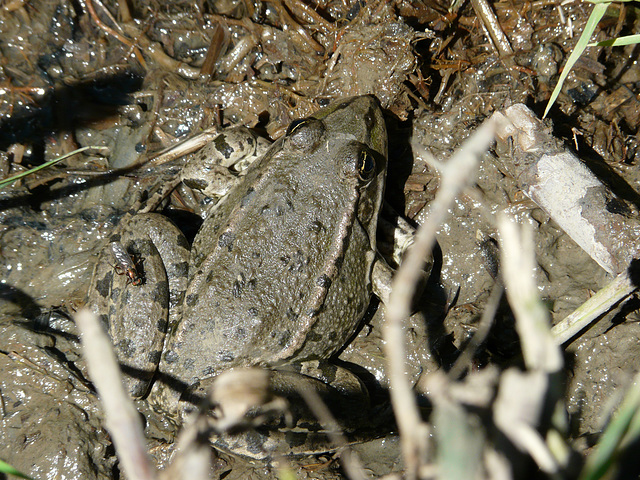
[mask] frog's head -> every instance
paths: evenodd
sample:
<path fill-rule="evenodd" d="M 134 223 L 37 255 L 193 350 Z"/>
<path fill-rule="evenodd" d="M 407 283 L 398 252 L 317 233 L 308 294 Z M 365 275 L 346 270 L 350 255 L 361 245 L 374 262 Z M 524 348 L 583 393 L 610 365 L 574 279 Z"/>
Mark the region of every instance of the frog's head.
<path fill-rule="evenodd" d="M 341 348 L 353 333 L 366 309 L 371 291 L 371 273 L 376 255 L 376 229 L 383 196 L 386 170 L 387 138 L 383 115 L 377 100 L 372 96 L 359 96 L 333 104 L 317 112 L 314 116 L 294 122 L 290 125 L 279 149 L 274 154 L 274 162 L 279 160 L 278 152 L 288 152 L 282 159 L 292 170 L 287 176 L 287 191 L 296 197 L 298 210 L 303 216 L 303 241 L 308 238 L 311 243 L 309 249 L 315 255 L 307 255 L 305 277 L 314 279 L 305 298 L 306 309 L 300 317 L 298 330 L 290 338 L 281 358 L 327 358 Z"/>
<path fill-rule="evenodd" d="M 336 152 L 344 152 L 343 156 L 337 155 L 336 160 L 343 162 L 344 179 L 358 189 L 360 193 L 358 203 L 357 218 L 369 233 L 372 249 L 375 250 L 375 233 L 384 190 L 387 164 L 387 134 L 384 118 L 378 100 L 371 94 L 348 99 L 331 105 L 317 112 L 312 118 L 322 121 L 325 131 L 325 138 L 335 139 L 334 144 L 326 146 Z"/>
<path fill-rule="evenodd" d="M 366 145 L 373 151 L 386 159 L 387 155 L 387 132 L 381 109 L 377 98 L 372 95 L 364 95 L 350 98 L 340 102 L 334 103 L 318 111 L 313 117 L 320 120 L 324 120 L 325 125 L 334 126 L 334 130 L 339 131 Z M 386 162 L 381 167 L 386 168 Z"/>

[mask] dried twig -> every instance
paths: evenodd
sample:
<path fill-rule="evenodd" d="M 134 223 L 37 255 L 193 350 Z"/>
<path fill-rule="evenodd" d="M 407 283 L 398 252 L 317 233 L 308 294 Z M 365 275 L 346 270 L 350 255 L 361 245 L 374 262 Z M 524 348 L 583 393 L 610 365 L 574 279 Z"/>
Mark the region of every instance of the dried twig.
<path fill-rule="evenodd" d="M 562 352 L 551 334 L 549 313 L 540 299 L 534 277 L 535 261 L 533 231 L 529 225 L 518 226 L 512 217 L 502 214 L 497 218 L 501 247 L 501 265 L 508 299 L 516 320 L 516 327 L 520 340 L 525 364 L 527 368 L 525 372 L 512 368 L 505 371 L 500 378 L 500 386 L 493 410 L 494 423 L 518 448 L 530 454 L 543 472 L 555 476 L 560 468 L 559 463 L 538 428 L 546 423 L 548 407 L 558 400 L 560 391 L 557 374 L 563 367 Z"/>
<path fill-rule="evenodd" d="M 435 233 L 448 214 L 449 209 L 458 194 L 473 181 L 479 156 L 484 153 L 494 139 L 494 121 L 488 120 L 473 134 L 442 168 L 442 179 L 441 186 L 435 199 L 429 206 L 429 214 L 425 223 L 418 229 L 414 244 L 407 253 L 406 259 L 398 270 L 394 280 L 384 328 L 385 350 L 392 402 L 401 435 L 401 443 L 406 469 L 406 478 L 411 479 L 415 478 L 426 455 L 426 426 L 421 420 L 405 370 L 406 355 L 403 322 L 409 315 L 411 303 L 424 261 L 435 242 Z M 417 152 L 424 148 L 419 145 L 413 145 Z"/>
<path fill-rule="evenodd" d="M 95 10 L 93 4 L 93 0 L 85 0 L 85 4 L 90 15 L 98 26 L 106 33 L 114 37 L 122 43 L 126 45 L 131 48 L 136 57 L 138 61 L 142 67 L 146 68 L 146 63 L 139 49 L 130 40 L 108 26 L 100 19 Z"/>
<path fill-rule="evenodd" d="M 180 431 L 176 440 L 176 453 L 169 466 L 158 474 L 159 480 L 206 480 L 210 478 L 211 470 L 211 457 L 215 454 L 209 443 L 210 430 L 206 413 L 200 411 L 187 420 L 184 426 Z"/>
<path fill-rule="evenodd" d="M 81 333 L 81 341 L 90 376 L 99 394 L 106 416 L 106 426 L 112 438 L 119 458 L 127 478 L 139 480 L 152 480 L 156 478 L 156 474 L 147 455 L 146 443 L 139 415 L 125 389 L 122 381 L 119 367 L 109 339 L 99 323 L 97 316 L 88 310 L 81 310 L 75 316 L 76 323 Z"/>
<path fill-rule="evenodd" d="M 626 298 L 639 287 L 633 280 L 630 268 L 618 276 L 609 284 L 585 302 L 577 309 L 557 324 L 552 329 L 552 333 L 558 344 L 565 344 L 580 332 L 595 322 L 618 303 Z"/>
<path fill-rule="evenodd" d="M 218 126 L 214 126 L 205 130 L 201 133 L 164 149 L 149 156 L 149 157 L 144 163 L 148 162 L 153 165 L 160 165 L 194 152 L 211 142 L 214 138 L 220 134 Z"/>
<path fill-rule="evenodd" d="M 494 45 L 500 56 L 510 64 L 509 66 L 515 65 L 513 58 L 513 50 L 507 37 L 502 29 L 496 16 L 487 0 L 471 0 L 473 8 L 476 14 L 481 20 Z"/>
<path fill-rule="evenodd" d="M 215 66 L 221 54 L 227 49 L 229 42 L 229 36 L 226 32 L 226 29 L 219 23 L 215 23 L 211 37 L 211 41 L 203 64 L 201 68 L 201 73 L 204 75 L 213 75 Z"/>
<path fill-rule="evenodd" d="M 508 300 L 516 319 L 516 329 L 520 338 L 524 361 L 529 370 L 540 370 L 547 373 L 554 373 L 561 370 L 563 363 L 561 352 L 551 335 L 549 314 L 539 297 L 534 278 L 535 262 L 533 235 L 532 230 L 525 224 L 519 229 L 514 219 L 503 214 L 498 217 L 498 226 L 500 235 L 501 253 L 501 269 L 503 273 Z"/>

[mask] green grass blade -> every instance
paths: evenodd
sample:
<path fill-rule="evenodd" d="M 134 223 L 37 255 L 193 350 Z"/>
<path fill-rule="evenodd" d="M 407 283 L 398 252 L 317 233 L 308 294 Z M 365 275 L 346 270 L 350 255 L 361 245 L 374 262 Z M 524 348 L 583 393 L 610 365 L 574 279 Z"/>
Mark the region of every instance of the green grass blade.
<path fill-rule="evenodd" d="M 28 480 L 34 480 L 33 478 L 26 475 L 22 473 L 7 463 L 1 460 L 0 461 L 0 473 L 11 475 Z"/>
<path fill-rule="evenodd" d="M 593 453 L 588 458 L 579 478 L 581 480 L 598 480 L 605 475 L 614 463 L 622 448 L 637 439 L 640 434 L 640 376 L 637 375 L 634 382 L 625 397 L 617 413 L 605 430 Z"/>
<path fill-rule="evenodd" d="M 575 47 L 568 59 L 561 74 L 557 84 L 552 93 L 544 113 L 543 118 L 547 115 L 550 109 L 555 102 L 562 88 L 564 82 L 574 64 L 582 54 L 588 45 L 590 39 L 598 23 L 604 15 L 610 3 L 599 3 L 595 4 L 592 12 L 586 23 L 584 30 Z"/>
<path fill-rule="evenodd" d="M 631 35 L 602 41 L 601 42 L 591 43 L 587 46 L 622 46 L 640 43 L 640 34 Z"/>
<path fill-rule="evenodd" d="M 56 158 L 24 172 L 6 178 L 0 181 L 0 188 L 1 188 L 31 174 L 55 164 L 71 156 L 82 152 L 87 150 L 91 148 L 97 148 L 90 146 L 80 148 Z"/>

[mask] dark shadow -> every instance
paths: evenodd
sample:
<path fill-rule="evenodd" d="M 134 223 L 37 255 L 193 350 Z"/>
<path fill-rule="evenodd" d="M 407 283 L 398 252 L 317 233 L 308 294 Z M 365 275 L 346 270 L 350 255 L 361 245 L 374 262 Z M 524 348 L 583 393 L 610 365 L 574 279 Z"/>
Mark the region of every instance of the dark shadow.
<path fill-rule="evenodd" d="M 59 85 L 55 87 L 39 101 L 37 106 L 29 105 L 15 111 L 10 117 L 0 120 L 0 149 L 5 150 L 12 144 L 29 144 L 31 148 L 31 155 L 22 159 L 23 166 L 34 167 L 44 163 L 45 138 L 64 132 L 72 133 L 81 127 L 90 125 L 118 115 L 120 107 L 132 103 L 131 94 L 142 87 L 143 76 L 134 72 L 129 71 L 69 85 Z M 74 184 L 56 185 L 58 181 L 36 188 L 29 194 L 0 199 L 0 210 L 21 206 L 28 206 L 38 211 L 41 203 L 59 198 L 67 197 L 90 187 L 107 184 L 123 176 L 133 174 L 138 167 L 132 167 L 95 176 L 96 171 L 87 173 L 87 182 Z"/>
<path fill-rule="evenodd" d="M 401 213 L 405 211 L 405 203 L 404 186 L 411 172 L 413 165 L 413 152 L 410 145 L 412 130 L 413 119 L 411 118 L 406 121 L 401 121 L 388 112 L 385 112 L 385 116 L 388 138 L 388 151 L 387 176 L 385 194 L 385 199 L 396 211 Z"/>
<path fill-rule="evenodd" d="M 640 288 L 640 259 L 633 259 L 630 264 L 627 270 L 628 275 L 632 283 L 636 288 Z"/>
<path fill-rule="evenodd" d="M 617 472 L 613 478 L 617 480 L 632 479 L 636 479 L 640 478 L 640 462 L 638 462 L 638 452 L 640 449 L 640 438 L 636 438 L 636 440 L 627 445 L 619 455 L 617 465 Z"/>
<path fill-rule="evenodd" d="M 440 247 L 437 243 L 432 251 L 434 262 L 432 269 L 420 302 L 419 308 L 426 321 L 426 325 L 429 348 L 435 360 L 443 369 L 448 370 L 454 363 L 459 353 L 458 349 L 455 347 L 452 335 L 446 331 L 444 324 L 447 313 L 457 302 L 459 289 L 450 298 L 440 282 L 443 254 Z"/>
<path fill-rule="evenodd" d="M 564 350 L 563 354 L 565 378 L 564 381 L 565 385 L 564 398 L 574 397 L 573 401 L 574 411 L 571 412 L 567 411 L 568 419 L 568 435 L 573 438 L 577 438 L 581 435 L 580 431 L 582 419 L 584 418 L 584 406 L 586 403 L 586 397 L 583 390 L 579 390 L 575 392 L 571 392 L 569 389 L 569 385 L 571 378 L 575 376 L 574 370 L 576 367 L 576 354 L 568 350 Z"/>
<path fill-rule="evenodd" d="M 35 319 L 41 314 L 42 310 L 40 306 L 31 296 L 22 291 L 22 290 L 7 284 L 0 284 L 0 300 L 14 304 L 20 308 L 20 315 L 26 319 Z M 32 325 L 32 329 L 34 329 L 34 325 Z"/>
<path fill-rule="evenodd" d="M 61 308 L 43 308 L 35 302 L 28 305 L 22 312 L 16 315 L 12 322 L 31 332 L 48 334 L 55 337 L 60 337 L 75 343 L 80 343 L 80 338 L 77 334 L 56 328 L 52 319 L 54 317 L 63 318 L 69 322 L 74 322 Z M 21 297 L 16 304 L 20 305 L 24 298 L 31 298 L 25 295 L 25 297 Z M 54 350 L 43 347 L 46 350 Z M 66 360 L 62 363 L 67 363 Z"/>
<path fill-rule="evenodd" d="M 502 297 L 486 342 L 486 350 L 491 356 L 491 361 L 500 365 L 523 365 L 521 346 L 520 339 L 515 327 L 515 319 L 507 298 L 503 291 Z"/>
<path fill-rule="evenodd" d="M 17 110 L 9 117 L 0 121 L 0 149 L 5 150 L 11 145 L 17 143 L 25 143 L 41 145 L 44 137 L 60 132 L 72 132 L 77 128 L 118 114 L 118 107 L 132 103 L 129 95 L 142 87 L 143 76 L 130 71 L 70 85 L 59 85 L 55 87 L 39 101 L 37 107 L 29 105 Z"/>
<path fill-rule="evenodd" d="M 9 198 L 0 199 L 0 211 L 23 206 L 27 206 L 35 211 L 39 211 L 42 203 L 61 198 L 66 198 L 90 188 L 105 185 L 124 177 L 134 177 L 139 178 L 136 173 L 147 166 L 136 165 L 129 167 L 110 171 L 96 176 L 94 172 L 87 172 L 87 181 L 80 183 L 70 183 L 58 188 L 54 188 L 50 185 L 43 186 L 27 194 L 19 195 Z M 166 164 L 158 167 L 162 172 L 155 171 L 155 175 L 158 176 L 164 175 L 174 177 L 178 174 L 178 166 L 171 164 Z M 149 191 L 143 190 L 141 201 L 145 201 L 149 195 Z"/>
<path fill-rule="evenodd" d="M 50 308 L 41 309 L 41 313 L 34 318 L 25 327 L 37 332 L 52 334 L 52 335 L 64 338 L 78 344 L 80 340 L 79 335 L 69 332 L 67 328 L 65 330 L 58 328 L 59 324 L 63 322 L 67 324 L 74 324 L 73 329 L 75 332 L 75 323 L 71 317 L 63 307 L 54 307 Z"/>
<path fill-rule="evenodd" d="M 174 222 L 185 236 L 190 245 L 191 245 L 203 222 L 203 218 L 195 213 L 184 210 L 172 209 L 166 209 L 161 213 Z"/>
<path fill-rule="evenodd" d="M 616 326 L 621 324 L 625 322 L 630 314 L 637 312 L 640 307 L 640 299 L 636 296 L 632 296 L 620 302 L 618 309 L 611 320 L 611 325 L 608 326 L 604 332 L 604 335 Z M 598 321 L 599 321 L 606 316 L 608 312 L 598 317 Z"/>

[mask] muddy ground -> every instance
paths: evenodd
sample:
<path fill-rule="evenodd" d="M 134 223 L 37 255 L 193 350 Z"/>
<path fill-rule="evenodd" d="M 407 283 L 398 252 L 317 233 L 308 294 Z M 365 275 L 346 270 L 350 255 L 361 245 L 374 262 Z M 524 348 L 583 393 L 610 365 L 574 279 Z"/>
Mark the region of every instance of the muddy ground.
<path fill-rule="evenodd" d="M 418 1 L 378 2 L 225 1 L 193 2 L 73 2 L 5 1 L 0 11 L 0 173 L 5 177 L 82 146 L 99 146 L 6 188 L 0 194 L 0 358 L 1 458 L 35 478 L 118 478 L 119 468 L 93 387 L 86 375 L 71 314 L 84 303 L 95 259 L 121 217 L 145 191 L 152 191 L 173 172 L 165 167 L 147 166 L 111 173 L 149 159 L 150 155 L 213 126 L 246 125 L 270 140 L 279 137 L 292 120 L 309 115 L 334 99 L 374 93 L 385 110 L 390 137 L 387 201 L 407 217 L 419 223 L 438 186 L 438 174 L 425 159 L 414 157 L 409 140 L 418 140 L 438 160 L 443 160 L 494 111 L 522 101 L 541 116 L 560 71 L 589 14 L 590 4 L 547 1 L 494 3 L 493 8 L 514 53 L 499 53 L 468 2 L 457 7 Z M 493 214 L 504 209 L 535 228 L 538 288 L 554 323 L 562 319 L 613 278 L 572 241 L 541 208 L 525 197 L 494 154 L 483 159 L 474 191 L 460 197 L 439 234 L 434 266 L 420 310 L 409 322 L 409 373 L 414 384 L 431 371 L 449 369 L 474 331 L 495 280 L 496 230 Z M 588 49 L 572 71 L 550 116 L 555 136 L 577 152 L 581 159 L 636 210 L 640 203 L 638 132 L 640 74 L 636 46 Z M 640 348 L 636 298 L 632 298 L 566 347 L 564 380 L 571 446 L 581 456 L 589 452 L 607 416 L 638 367 Z M 389 412 L 380 334 L 382 309 L 377 310 L 340 357 L 368 374 L 381 411 Z M 520 352 L 510 312 L 504 301 L 490 336 L 474 359 L 474 369 L 518 364 Z M 356 447 L 366 468 L 375 476 L 403 470 L 396 432 L 392 424 L 370 442 Z M 214 475 L 230 478 L 261 478 L 276 475 L 274 468 L 212 452 Z M 613 6 L 597 30 L 597 40 L 637 31 L 636 8 Z M 298 478 L 334 478 L 342 474 L 331 455 L 290 460 Z M 150 447 L 158 464 L 165 465 L 172 450 L 172 439 L 159 422 L 148 430 Z M 183 206 L 164 204 L 165 212 L 186 226 Z M 199 202 L 186 207 L 198 213 Z"/>

